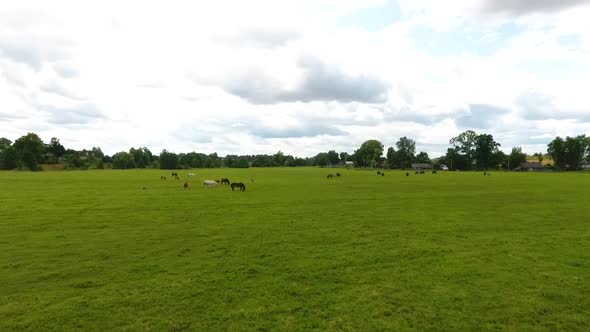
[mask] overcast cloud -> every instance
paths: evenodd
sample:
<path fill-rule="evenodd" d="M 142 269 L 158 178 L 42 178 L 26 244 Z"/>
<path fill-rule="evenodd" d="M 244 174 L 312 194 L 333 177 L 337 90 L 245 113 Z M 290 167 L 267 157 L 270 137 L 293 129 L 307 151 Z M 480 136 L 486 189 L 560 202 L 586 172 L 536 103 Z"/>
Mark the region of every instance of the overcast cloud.
<path fill-rule="evenodd" d="M 28 131 L 36 131 L 45 141 L 56 135 L 66 146 L 79 149 L 101 146 L 108 154 L 144 145 L 158 153 L 161 149 L 226 154 L 274 153 L 279 150 L 304 157 L 332 149 L 351 152 L 367 139 L 378 139 L 390 147 L 401 135 L 415 138 L 419 149 L 436 156 L 446 151 L 448 139 L 467 129 L 493 134 L 507 152 L 516 144 L 531 153 L 545 150 L 552 137 L 590 133 L 590 105 L 586 94 L 590 81 L 590 7 L 588 1 L 430 0 L 327 0 L 273 1 L 269 0 L 197 2 L 193 1 L 104 1 L 93 3 L 66 0 L 48 1 L 27 0 L 0 4 L 0 135 L 14 140 Z M 380 13 L 377 21 L 366 13 Z"/>

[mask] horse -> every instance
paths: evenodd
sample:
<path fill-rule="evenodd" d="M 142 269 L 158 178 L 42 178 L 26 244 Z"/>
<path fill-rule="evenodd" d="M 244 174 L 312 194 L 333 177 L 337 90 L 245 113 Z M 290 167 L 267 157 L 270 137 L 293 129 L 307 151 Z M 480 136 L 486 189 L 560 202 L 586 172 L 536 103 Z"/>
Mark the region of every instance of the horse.
<path fill-rule="evenodd" d="M 377 171 L 377 175 L 381 175 L 381 172 L 379 171 Z"/>
<path fill-rule="evenodd" d="M 176 175 L 175 178 L 176 180 L 180 180 L 179 176 Z"/>
<path fill-rule="evenodd" d="M 437 174 L 437 172 L 438 171 L 434 170 L 433 169 L 432 174 Z"/>
<path fill-rule="evenodd" d="M 184 185 L 184 189 L 188 189 L 186 190 L 190 189 L 190 183 L 189 182 L 185 182 Z"/>
<path fill-rule="evenodd" d="M 171 175 L 173 177 L 178 177 L 178 173 L 174 172 L 172 172 Z"/>
<path fill-rule="evenodd" d="M 385 174 L 383 173 L 381 173 L 381 176 L 385 176 Z"/>
<path fill-rule="evenodd" d="M 246 186 L 242 183 L 232 183 L 231 186 L 233 192 L 236 187 L 237 189 L 238 187 L 239 191 L 244 191 L 246 190 Z"/>
<path fill-rule="evenodd" d="M 415 174 L 419 174 L 418 170 L 417 172 L 416 170 Z"/>
<path fill-rule="evenodd" d="M 340 173 L 336 173 L 336 176 L 339 177 L 342 175 Z"/>
<path fill-rule="evenodd" d="M 229 185 L 230 185 L 230 180 L 227 178 L 222 178 L 220 182 L 222 185 L 226 183 Z"/>
<path fill-rule="evenodd" d="M 406 176 L 410 176 L 411 175 L 407 172 L 406 171 Z"/>
<path fill-rule="evenodd" d="M 217 182 L 213 180 L 205 180 L 204 182 L 203 180 L 203 185 L 208 187 L 212 187 L 217 185 Z"/>
<path fill-rule="evenodd" d="M 167 178 L 165 176 L 161 176 L 161 180 L 166 180 Z"/>
<path fill-rule="evenodd" d="M 332 174 L 328 174 L 327 177 L 327 179 L 331 179 L 335 176 Z"/>

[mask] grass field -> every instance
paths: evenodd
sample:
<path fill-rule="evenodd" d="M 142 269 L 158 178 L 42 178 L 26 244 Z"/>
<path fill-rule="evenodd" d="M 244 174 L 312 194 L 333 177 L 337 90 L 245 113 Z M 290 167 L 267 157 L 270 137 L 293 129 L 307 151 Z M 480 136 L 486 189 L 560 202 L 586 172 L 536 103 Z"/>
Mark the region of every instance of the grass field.
<path fill-rule="evenodd" d="M 226 169 L 194 170 L 193 188 L 186 192 L 177 180 L 160 181 L 161 170 L 45 172 L 0 172 L 0 330 L 297 330 L 544 330 L 590 330 L 590 173 L 496 173 L 488 178 L 479 173 L 448 173 L 405 176 L 405 172 L 388 171 L 380 178 L 373 171 L 341 170 L 343 177 L 327 181 L 329 170 L 312 168 L 230 170 Z M 203 179 L 226 177 L 247 183 L 247 192 L 231 192 L 229 188 L 204 189 L 199 184 Z"/>

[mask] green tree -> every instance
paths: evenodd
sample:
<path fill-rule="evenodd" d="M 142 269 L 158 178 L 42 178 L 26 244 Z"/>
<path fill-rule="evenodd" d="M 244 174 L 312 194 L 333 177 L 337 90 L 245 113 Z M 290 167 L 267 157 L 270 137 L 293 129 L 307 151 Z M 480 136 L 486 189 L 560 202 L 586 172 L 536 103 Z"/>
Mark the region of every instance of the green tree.
<path fill-rule="evenodd" d="M 566 164 L 566 155 L 565 140 L 558 136 L 552 141 L 548 144 L 548 148 L 547 152 L 552 158 L 554 162 L 554 166 L 558 169 L 564 168 Z"/>
<path fill-rule="evenodd" d="M 410 168 L 411 164 L 415 157 L 416 149 L 416 145 L 415 141 L 404 136 L 400 138 L 396 144 L 397 150 L 395 155 L 399 163 L 399 167 L 404 168 Z"/>
<path fill-rule="evenodd" d="M 397 164 L 396 152 L 394 148 L 393 147 L 389 147 L 386 154 L 388 168 L 393 169 L 399 167 L 398 162 Z"/>
<path fill-rule="evenodd" d="M 416 155 L 415 160 L 418 163 L 430 163 L 431 161 L 427 153 L 425 152 L 420 152 L 420 153 Z"/>
<path fill-rule="evenodd" d="M 476 141 L 478 134 L 472 130 L 467 130 L 456 137 L 452 138 L 449 142 L 455 149 L 458 153 L 465 156 L 465 158 L 468 162 L 468 167 L 462 169 L 471 169 L 475 162 L 476 146 Z"/>
<path fill-rule="evenodd" d="M 166 150 L 162 150 L 159 157 L 160 164 L 160 168 L 163 169 L 178 169 L 179 167 L 179 159 L 177 154 L 169 152 Z"/>
<path fill-rule="evenodd" d="M 133 155 L 127 152 L 119 152 L 115 154 L 112 156 L 113 160 L 112 165 L 114 169 L 129 169 L 136 168 L 135 160 Z"/>
<path fill-rule="evenodd" d="M 64 146 L 61 144 L 59 139 L 55 137 L 52 137 L 49 144 L 47 144 L 45 148 L 46 152 L 50 153 L 56 158 L 60 158 L 65 155 L 66 150 Z"/>
<path fill-rule="evenodd" d="M 284 166 L 284 165 L 286 158 L 283 152 L 281 151 L 279 151 L 273 155 L 272 158 L 273 166 L 277 167 L 281 167 Z"/>
<path fill-rule="evenodd" d="M 495 141 L 492 135 L 488 134 L 481 134 L 476 137 L 475 144 L 475 150 L 476 164 L 479 169 L 493 169 L 497 168 L 497 164 L 495 164 L 495 160 L 494 155 L 498 150 L 500 144 Z"/>
<path fill-rule="evenodd" d="M 18 161 L 18 157 L 16 149 L 12 146 L 7 146 L 3 147 L 5 148 L 1 148 L 0 155 L 0 168 L 6 170 L 11 170 L 16 168 L 17 166 Z"/>
<path fill-rule="evenodd" d="M 569 170 L 577 170 L 586 156 L 586 153 L 590 144 L 590 140 L 584 135 L 580 135 L 575 137 L 566 137 L 565 143 L 566 157 L 565 159 Z"/>
<path fill-rule="evenodd" d="M 340 156 L 339 155 L 336 151 L 332 150 L 329 150 L 327 154 L 328 162 L 332 165 L 336 165 L 338 164 L 340 160 Z"/>
<path fill-rule="evenodd" d="M 509 166 L 510 169 L 514 169 L 520 166 L 521 164 L 526 162 L 527 154 L 522 152 L 522 148 L 520 147 L 515 147 L 513 148 L 512 148 L 511 152 L 508 158 L 509 162 L 508 166 Z"/>
<path fill-rule="evenodd" d="M 137 168 L 144 168 L 150 165 L 152 160 L 152 154 L 151 152 L 148 148 L 144 147 L 142 148 L 137 148 L 139 149 L 131 148 L 129 152 L 132 156 L 133 156 L 135 164 Z"/>
<path fill-rule="evenodd" d="M 354 155 L 356 166 L 366 167 L 371 165 L 371 161 L 376 161 L 382 156 L 384 148 L 383 144 L 377 140 L 368 140 L 363 143 L 359 149 L 355 151 Z"/>
<path fill-rule="evenodd" d="M 15 141 L 13 145 L 17 153 L 18 159 L 29 169 L 34 171 L 39 169 L 39 165 L 44 159 L 45 145 L 39 136 L 34 133 L 29 133 Z"/>
<path fill-rule="evenodd" d="M 69 152 L 64 155 L 65 164 L 66 168 L 71 169 L 79 168 L 83 166 L 84 164 L 81 159 L 78 153 L 76 152 Z"/>
<path fill-rule="evenodd" d="M 347 162 L 350 156 L 347 152 L 342 152 L 339 154 L 341 162 L 344 164 Z"/>

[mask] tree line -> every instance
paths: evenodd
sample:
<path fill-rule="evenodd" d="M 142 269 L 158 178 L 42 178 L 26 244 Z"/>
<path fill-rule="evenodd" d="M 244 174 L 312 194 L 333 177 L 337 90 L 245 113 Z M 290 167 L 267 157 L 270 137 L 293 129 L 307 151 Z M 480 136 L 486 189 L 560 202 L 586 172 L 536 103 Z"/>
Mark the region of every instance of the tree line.
<path fill-rule="evenodd" d="M 403 169 L 410 168 L 412 163 L 428 163 L 439 169 L 444 165 L 451 170 L 486 170 L 499 169 L 512 170 L 526 161 L 528 156 L 520 147 L 513 147 L 509 155 L 500 150 L 500 143 L 496 142 L 492 135 L 485 133 L 479 134 L 472 130 L 468 130 L 449 140 L 450 147 L 442 157 L 431 159 L 426 152 L 416 152 L 416 141 L 407 137 L 401 137 L 393 146 L 388 148 L 384 156 L 384 146 L 379 140 L 366 140 L 354 153 L 330 151 L 320 153 L 312 157 L 301 158 L 283 154 L 281 151 L 271 155 L 264 154 L 254 155 L 228 155 L 221 157 L 216 153 L 208 154 L 193 152 L 177 154 L 166 150 L 154 155 L 147 147 L 132 148 L 128 151 L 117 152 L 111 156 L 105 155 L 99 146 L 79 151 L 65 148 L 55 136 L 46 144 L 36 133 L 29 133 L 13 142 L 6 138 L 0 138 L 0 169 L 9 170 L 15 169 L 36 171 L 41 169 L 42 164 L 63 164 L 65 169 L 101 169 L 109 167 L 117 169 L 151 168 L 168 169 L 197 168 L 218 168 L 223 167 L 238 168 L 261 167 L 335 166 L 352 164 L 356 167 Z M 553 165 L 547 166 L 559 170 L 576 170 L 585 162 L 590 162 L 590 137 L 580 135 L 573 137 L 557 137 L 548 144 L 546 153 L 537 153 L 533 155 L 540 163 L 549 158 L 553 159 Z"/>

